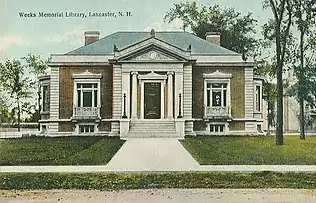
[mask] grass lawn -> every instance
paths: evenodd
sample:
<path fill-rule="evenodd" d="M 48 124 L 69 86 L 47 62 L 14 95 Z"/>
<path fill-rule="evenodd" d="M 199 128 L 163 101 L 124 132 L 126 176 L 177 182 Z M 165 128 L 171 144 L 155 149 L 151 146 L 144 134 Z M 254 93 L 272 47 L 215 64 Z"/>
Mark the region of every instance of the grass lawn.
<path fill-rule="evenodd" d="M 35 138 L 2 139 L 0 139 L 0 165 L 99 165 L 106 164 L 120 148 L 124 142 L 118 138 L 102 137 L 94 137 L 67 137 L 43 138 L 39 137 Z"/>
<path fill-rule="evenodd" d="M 316 173 L 282 173 L 270 172 L 248 173 L 213 172 L 174 172 L 172 173 L 118 173 L 114 174 L 106 173 L 0 173 L 0 190 L 16 189 L 86 189 L 109 190 L 136 189 L 167 188 L 297 188 L 316 189 Z"/>
<path fill-rule="evenodd" d="M 226 137 L 193 137 L 187 138 L 181 142 L 184 146 L 199 163 L 203 165 L 278 165 L 316 165 L 316 137 L 307 137 L 306 140 L 300 140 L 298 136 L 284 136 L 284 146 L 275 146 L 275 137 Z"/>

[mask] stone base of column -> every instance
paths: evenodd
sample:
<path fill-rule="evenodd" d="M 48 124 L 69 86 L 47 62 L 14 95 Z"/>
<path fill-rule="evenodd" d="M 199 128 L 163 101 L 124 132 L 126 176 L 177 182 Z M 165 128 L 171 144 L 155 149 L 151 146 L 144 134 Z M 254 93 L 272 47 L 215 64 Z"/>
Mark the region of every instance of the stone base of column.
<path fill-rule="evenodd" d="M 185 120 L 183 119 L 177 119 L 176 121 L 175 119 L 175 124 L 176 132 L 179 137 L 183 137 L 184 139 L 185 133 Z"/>
<path fill-rule="evenodd" d="M 110 131 L 109 136 L 119 136 L 120 132 L 120 122 L 118 121 L 112 121 L 111 124 L 111 133 Z"/>
<path fill-rule="evenodd" d="M 129 131 L 129 126 L 130 120 L 128 119 L 121 119 L 120 122 L 120 136 L 122 137 L 127 136 L 127 135 Z"/>
<path fill-rule="evenodd" d="M 193 129 L 193 121 L 186 121 L 185 124 L 185 135 L 190 136 L 196 136 L 196 134 Z"/>

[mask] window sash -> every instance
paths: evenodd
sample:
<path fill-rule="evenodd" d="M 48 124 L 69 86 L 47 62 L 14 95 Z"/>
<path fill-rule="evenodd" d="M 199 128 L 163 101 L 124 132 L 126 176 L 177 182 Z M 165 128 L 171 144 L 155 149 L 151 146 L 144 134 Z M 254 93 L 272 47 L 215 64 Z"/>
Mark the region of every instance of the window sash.
<path fill-rule="evenodd" d="M 96 83 L 77 83 L 77 95 L 76 101 L 77 107 L 98 107 L 98 101 L 99 97 L 98 92 L 99 94 L 98 84 Z"/>
<path fill-rule="evenodd" d="M 260 86 L 256 86 L 256 91 L 255 95 L 256 103 L 256 111 L 259 111 L 260 113 L 261 109 L 261 90 Z"/>
<path fill-rule="evenodd" d="M 98 84 L 96 83 L 77 83 L 77 89 L 97 89 L 98 88 Z"/>
<path fill-rule="evenodd" d="M 223 124 L 210 124 L 210 132 L 213 133 L 223 133 L 225 129 L 225 125 Z"/>
<path fill-rule="evenodd" d="M 49 86 L 43 86 L 43 91 L 42 106 L 42 111 L 49 111 L 50 109 L 50 91 Z"/>
<path fill-rule="evenodd" d="M 92 97 L 92 91 L 84 91 L 82 97 L 83 95 L 83 107 L 93 107 L 93 102 L 92 104 L 93 97 L 92 99 L 93 95 Z"/>
<path fill-rule="evenodd" d="M 96 126 L 92 125 L 79 125 L 79 133 L 94 133 L 94 127 Z"/>
<path fill-rule="evenodd" d="M 207 107 L 219 106 L 220 107 L 226 107 L 227 105 L 227 83 L 206 83 L 206 103 Z"/>

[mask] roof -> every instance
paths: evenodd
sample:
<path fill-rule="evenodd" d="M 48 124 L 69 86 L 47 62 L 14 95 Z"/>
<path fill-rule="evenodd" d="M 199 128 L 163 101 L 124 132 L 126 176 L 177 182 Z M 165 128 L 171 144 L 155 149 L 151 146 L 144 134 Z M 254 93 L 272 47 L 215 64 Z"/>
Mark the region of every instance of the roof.
<path fill-rule="evenodd" d="M 191 54 L 203 54 L 226 55 L 238 55 L 238 53 L 232 51 L 222 47 L 216 44 L 209 42 L 194 35 L 190 33 L 181 31 L 175 31 L 169 32 L 155 32 L 155 38 L 177 47 L 183 50 L 187 50 L 190 44 L 191 46 Z M 150 32 L 115 32 L 95 42 L 85 46 L 83 46 L 68 53 L 65 55 L 95 55 L 112 54 L 114 43 L 119 50 L 123 48 L 145 40 L 150 38 Z"/>

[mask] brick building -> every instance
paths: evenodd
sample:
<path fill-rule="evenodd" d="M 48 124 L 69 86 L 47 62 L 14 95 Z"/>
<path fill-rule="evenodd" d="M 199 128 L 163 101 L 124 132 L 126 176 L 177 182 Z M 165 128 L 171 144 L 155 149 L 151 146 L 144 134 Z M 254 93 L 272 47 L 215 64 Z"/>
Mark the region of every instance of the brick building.
<path fill-rule="evenodd" d="M 50 135 L 70 135 L 87 134 L 129 137 L 173 137 L 182 138 L 186 135 L 202 134 L 207 135 L 256 135 L 262 133 L 263 117 L 262 78 L 254 76 L 253 71 L 256 64 L 252 61 L 243 61 L 241 55 L 220 46 L 220 33 L 206 33 L 206 40 L 201 39 L 194 35 L 186 32 L 152 32 L 117 32 L 99 39 L 99 32 L 85 32 L 85 45 L 66 54 L 52 54 L 51 69 L 51 75 L 39 78 L 42 86 L 41 132 Z"/>

